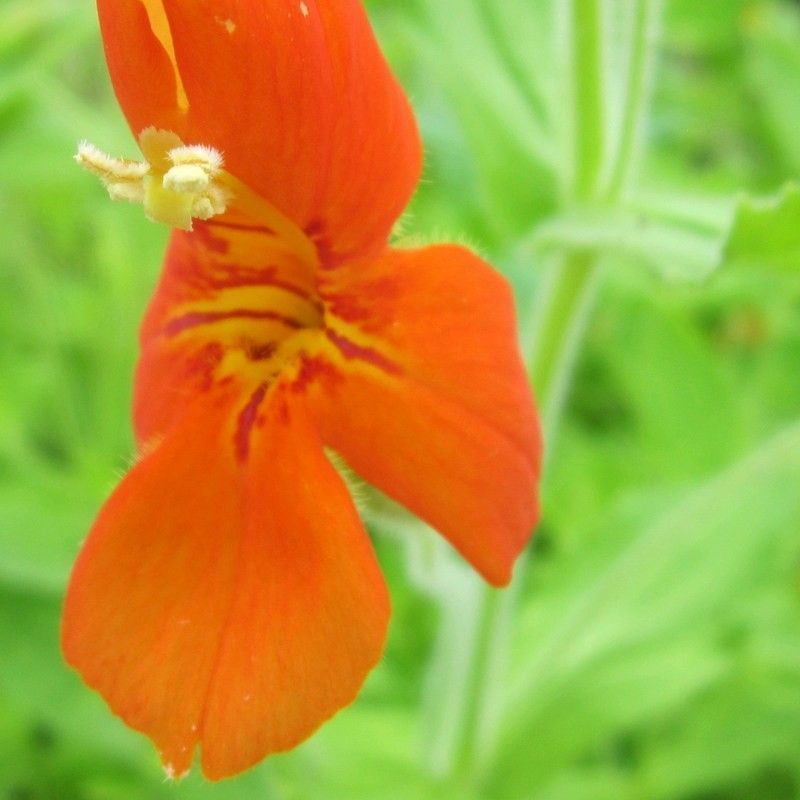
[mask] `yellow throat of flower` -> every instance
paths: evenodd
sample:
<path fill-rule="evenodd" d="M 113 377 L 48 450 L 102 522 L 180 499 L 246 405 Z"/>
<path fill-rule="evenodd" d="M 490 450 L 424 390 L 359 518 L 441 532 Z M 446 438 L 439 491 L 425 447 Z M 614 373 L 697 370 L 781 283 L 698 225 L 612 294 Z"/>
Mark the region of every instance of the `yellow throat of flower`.
<path fill-rule="evenodd" d="M 192 219 L 206 220 L 225 212 L 230 199 L 230 191 L 220 183 L 223 164 L 222 154 L 213 148 L 199 145 L 186 146 L 174 132 L 149 128 L 140 133 L 139 142 L 144 157 L 143 161 L 119 159 L 107 155 L 88 142 L 81 143 L 75 158 L 80 165 L 100 178 L 112 199 L 142 203 L 148 219 L 184 230 L 192 230 Z"/>

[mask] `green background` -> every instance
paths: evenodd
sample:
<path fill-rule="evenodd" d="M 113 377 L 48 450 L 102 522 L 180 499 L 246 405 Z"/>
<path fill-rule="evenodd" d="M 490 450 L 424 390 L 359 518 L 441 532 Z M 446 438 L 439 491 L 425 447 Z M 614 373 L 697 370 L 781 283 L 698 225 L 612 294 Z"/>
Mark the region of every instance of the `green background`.
<path fill-rule="evenodd" d="M 549 307 L 555 326 L 584 333 L 574 354 L 556 359 L 564 393 L 548 388 L 548 450 L 543 523 L 510 597 L 488 594 L 431 533 L 369 495 L 366 510 L 396 606 L 387 653 L 357 702 L 296 752 L 273 758 L 239 779 L 212 786 L 194 774 L 180 785 L 167 785 L 150 743 L 123 727 L 62 663 L 57 644 L 60 604 L 71 563 L 98 507 L 132 459 L 129 405 L 137 326 L 160 265 L 167 231 L 145 221 L 139 208 L 110 203 L 100 186 L 70 161 L 83 136 L 112 153 L 136 155 L 108 83 L 93 5 L 89 0 L 2 0 L 0 8 L 0 780 L 1 800 L 159 800 L 163 798 L 594 800 L 789 800 L 800 797 L 800 195 L 790 181 L 800 168 L 800 4 L 786 0 L 666 0 L 663 19 L 637 38 L 628 24 L 658 4 L 631 0 L 376 0 L 368 5 L 382 44 L 417 109 L 427 151 L 425 180 L 404 222 L 403 238 L 469 241 L 510 278 L 517 293 L 523 350 L 536 375 L 542 372 L 541 315 L 548 288 L 581 284 L 582 306 Z M 603 6 L 607 24 L 578 36 L 563 19 L 572 6 L 584 22 Z M 642 84 L 626 106 L 626 55 L 641 56 Z"/>

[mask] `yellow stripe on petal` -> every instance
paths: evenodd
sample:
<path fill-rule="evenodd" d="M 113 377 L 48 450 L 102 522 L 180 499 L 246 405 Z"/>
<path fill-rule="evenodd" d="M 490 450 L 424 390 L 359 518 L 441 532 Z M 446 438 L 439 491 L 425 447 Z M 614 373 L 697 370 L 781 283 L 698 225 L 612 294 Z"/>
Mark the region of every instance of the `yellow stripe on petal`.
<path fill-rule="evenodd" d="M 183 113 L 189 112 L 189 99 L 178 67 L 173 38 L 169 22 L 162 0 L 140 0 L 146 10 L 152 31 L 163 47 L 173 67 L 176 87 L 176 102 L 179 110 Z"/>

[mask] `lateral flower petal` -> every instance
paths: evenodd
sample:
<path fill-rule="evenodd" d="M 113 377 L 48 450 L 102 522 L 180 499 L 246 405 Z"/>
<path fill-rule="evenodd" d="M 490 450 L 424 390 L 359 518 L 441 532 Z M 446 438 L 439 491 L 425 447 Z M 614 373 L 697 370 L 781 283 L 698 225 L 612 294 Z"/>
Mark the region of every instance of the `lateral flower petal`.
<path fill-rule="evenodd" d="M 319 380 L 312 391 L 325 443 L 341 454 L 358 473 L 441 531 L 492 584 L 502 585 L 510 581 L 512 564 L 530 537 L 538 517 L 537 487 L 540 469 L 541 439 L 529 386 L 516 344 L 516 324 L 511 291 L 503 279 L 476 256 L 458 246 L 439 246 L 416 251 L 388 251 L 371 263 L 354 264 L 328 271 L 320 289 L 329 310 L 328 350 L 338 378 Z"/>
<path fill-rule="evenodd" d="M 104 507 L 76 564 L 65 605 L 62 639 L 66 658 L 130 726 L 149 735 L 159 748 L 168 775 L 179 776 L 190 768 L 196 743 L 201 745 L 203 768 L 209 778 L 218 779 L 240 772 L 270 753 L 293 747 L 353 698 L 382 652 L 389 612 L 388 596 L 368 539 L 343 483 L 325 457 L 317 434 L 309 424 L 301 398 L 278 385 L 243 410 L 236 394 L 205 393 L 183 416 L 162 443 L 133 468 Z M 235 445 L 244 415 L 250 429 L 248 457 L 242 461 Z"/>
<path fill-rule="evenodd" d="M 355 256 L 380 249 L 416 186 L 421 168 L 421 149 L 415 121 L 406 99 L 381 54 L 359 0 L 263 0 L 245 3 L 227 0 L 97 0 L 109 68 L 121 104 L 136 135 L 149 126 L 173 131 L 185 142 L 208 144 L 224 153 L 228 170 L 309 233 L 332 260 Z"/>

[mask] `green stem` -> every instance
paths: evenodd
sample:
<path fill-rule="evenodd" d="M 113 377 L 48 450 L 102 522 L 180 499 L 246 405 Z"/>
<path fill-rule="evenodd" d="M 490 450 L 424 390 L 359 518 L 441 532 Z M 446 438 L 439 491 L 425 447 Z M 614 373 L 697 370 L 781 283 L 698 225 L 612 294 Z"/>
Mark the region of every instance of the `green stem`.
<path fill-rule="evenodd" d="M 501 592 L 490 587 L 478 586 L 478 622 L 474 643 L 474 652 L 467 684 L 465 697 L 473 701 L 464 705 L 461 730 L 472 734 L 461 738 L 455 762 L 455 773 L 460 779 L 466 789 L 470 788 L 472 768 L 479 756 L 479 749 L 485 728 L 491 695 L 485 689 L 494 685 L 493 677 L 498 666 L 496 656 L 498 652 L 494 645 L 499 634 L 499 622 L 503 608 L 503 598 Z"/>
<path fill-rule="evenodd" d="M 595 281 L 597 273 L 597 254 L 592 251 L 579 251 L 558 259 L 544 270 L 538 290 L 531 338 L 534 343 L 528 365 L 530 378 L 536 391 L 545 442 L 551 445 L 560 417 L 589 313 L 593 304 Z"/>
<path fill-rule="evenodd" d="M 568 176 L 569 190 L 573 201 L 588 201 L 596 195 L 607 151 L 607 113 L 604 88 L 605 67 L 604 0 L 565 0 L 562 10 L 562 45 L 569 60 L 567 72 L 570 81 L 568 87 L 565 109 L 570 115 L 566 121 L 567 137 L 571 151 L 567 164 L 571 171 Z"/>
<path fill-rule="evenodd" d="M 626 72 L 625 99 L 621 122 L 621 129 L 613 156 L 608 184 L 607 194 L 610 199 L 618 199 L 626 189 L 637 161 L 653 69 L 653 44 L 657 37 L 657 27 L 660 21 L 661 0 L 640 0 L 635 3 L 632 14 L 628 53 L 628 67 Z"/>
<path fill-rule="evenodd" d="M 631 36 L 623 111 L 615 148 L 607 147 L 608 95 L 604 90 L 605 70 L 604 0 L 565 0 L 563 7 L 566 39 L 558 44 L 570 56 L 569 74 L 572 102 L 567 104 L 572 115 L 567 122 L 570 146 L 570 167 L 566 174 L 566 207 L 599 203 L 612 207 L 617 203 L 632 167 L 645 107 L 647 77 L 653 48 L 649 37 L 658 0 L 638 0 L 629 30 Z M 500 690 L 507 672 L 511 619 L 518 603 L 520 579 L 526 565 L 519 564 L 514 587 L 503 594 L 467 578 L 461 587 L 469 593 L 473 619 L 457 660 L 459 698 L 445 697 L 447 707 L 456 714 L 452 738 L 444 748 L 452 754 L 445 767 L 451 781 L 465 797 L 476 791 L 482 776 L 493 759 L 503 710 Z M 533 347 L 529 361 L 531 380 L 536 388 L 549 455 L 595 294 L 599 257 L 593 249 L 582 249 L 563 255 L 542 273 L 534 316 Z M 604 189 L 601 182 L 605 175 L 609 179 Z"/>

